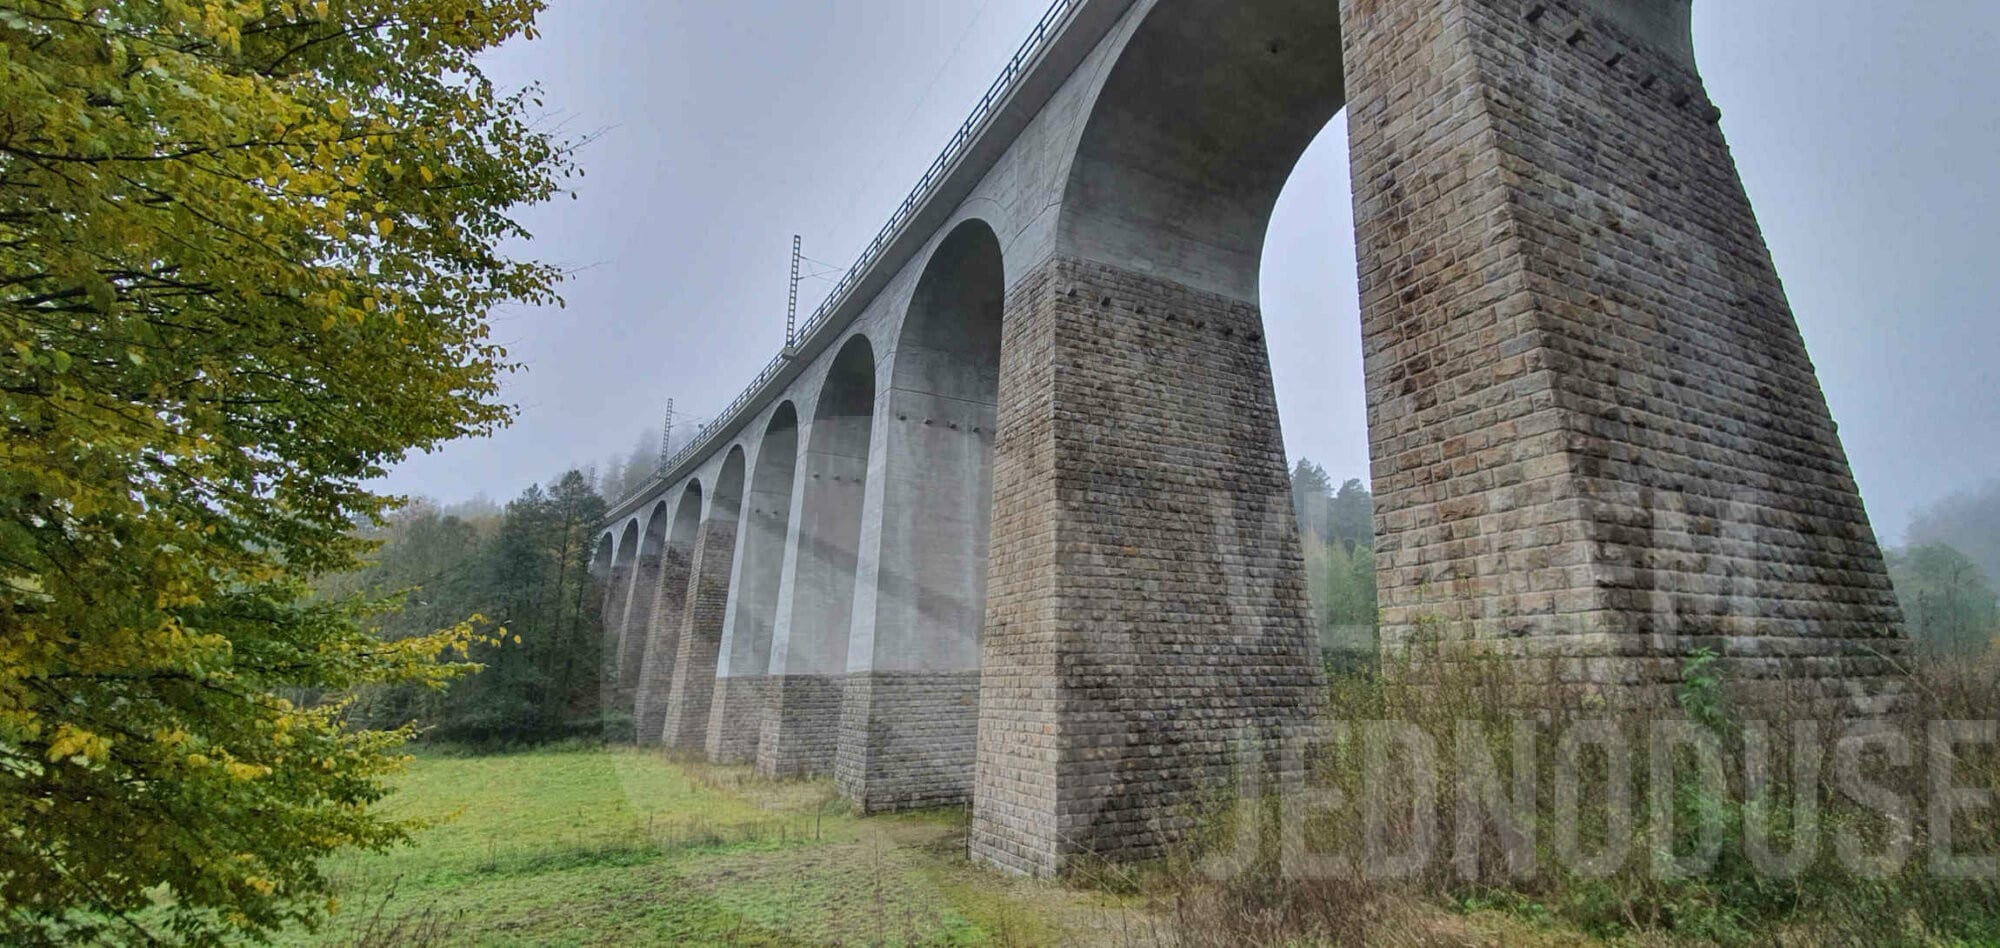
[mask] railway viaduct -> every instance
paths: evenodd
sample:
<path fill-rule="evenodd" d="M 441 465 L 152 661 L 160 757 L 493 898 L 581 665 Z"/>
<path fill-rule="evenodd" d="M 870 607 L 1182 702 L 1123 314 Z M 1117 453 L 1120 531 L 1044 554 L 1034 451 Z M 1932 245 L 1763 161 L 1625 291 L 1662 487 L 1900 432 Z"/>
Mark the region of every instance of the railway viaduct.
<path fill-rule="evenodd" d="M 1712 649 L 1741 687 L 1785 685 L 1864 709 L 1894 706 L 1901 620 L 1841 443 L 1694 60 L 1687 0 L 1059 0 L 934 166 L 795 342 L 642 490 L 616 504 L 596 552 L 618 648 L 619 700 L 631 702 L 641 738 L 786 775 L 828 772 L 865 811 L 971 803 L 975 855 L 1012 871 L 1051 874 L 1080 854 L 1143 858 L 1174 839 L 1188 798 L 1228 774 L 1234 746 L 1280 742 L 1307 727 L 1321 681 L 1258 302 L 1260 256 L 1270 213 L 1298 156 L 1344 107 L 1350 130 L 1384 643 L 1393 648 L 1424 634 L 1513 658 L 1524 676 L 1646 699 L 1669 689 L 1690 650 Z"/>

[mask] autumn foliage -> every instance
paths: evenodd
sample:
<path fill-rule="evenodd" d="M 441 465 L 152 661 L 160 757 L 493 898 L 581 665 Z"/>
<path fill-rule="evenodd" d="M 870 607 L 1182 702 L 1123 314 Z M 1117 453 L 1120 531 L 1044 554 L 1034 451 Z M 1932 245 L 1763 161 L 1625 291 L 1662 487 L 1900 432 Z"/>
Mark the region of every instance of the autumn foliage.
<path fill-rule="evenodd" d="M 317 859 L 343 846 L 386 846 L 407 830 L 371 813 L 406 734 L 349 728 L 340 703 L 285 700 L 379 683 L 443 683 L 478 632 L 470 625 L 386 644 L 363 627 L 360 604 L 307 599 L 308 580 L 353 566 L 365 549 L 351 530 L 388 507 L 367 483 L 409 452 L 492 429 L 509 417 L 497 388 L 508 354 L 489 338 L 488 316 L 497 305 L 554 303 L 555 269 L 507 257 L 502 246 L 526 236 L 511 210 L 558 196 L 573 170 L 569 145 L 535 125 L 533 92 L 503 93 L 482 76 L 476 54 L 532 31 L 538 0 L 0 0 L 0 504 L 0 943 L 95 939 L 201 941 L 313 919 L 328 905 Z"/>

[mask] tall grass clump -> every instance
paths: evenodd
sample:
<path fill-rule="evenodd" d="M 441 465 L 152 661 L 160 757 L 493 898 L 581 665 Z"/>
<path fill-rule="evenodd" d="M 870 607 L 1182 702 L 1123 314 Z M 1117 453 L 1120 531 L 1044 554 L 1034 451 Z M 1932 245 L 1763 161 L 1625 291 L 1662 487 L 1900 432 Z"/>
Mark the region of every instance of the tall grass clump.
<path fill-rule="evenodd" d="M 1890 713 L 1865 717 L 1833 709 L 1822 682 L 1757 683 L 1754 691 L 1722 677 L 1715 655 L 1695 650 L 1677 661 L 1678 683 L 1655 689 L 1581 686 L 1524 660 L 1474 656 L 1435 645 L 1411 645 L 1371 671 L 1334 676 L 1318 736 L 1286 754 L 1300 778 L 1244 782 L 1205 819 L 1203 831 L 1157 871 L 1160 907 L 1185 923 L 1184 944 L 1450 944 L 1437 921 L 1464 912 L 1603 938 L 1703 944 L 1890 945 L 2000 944 L 2000 813 L 1993 800 L 2000 783 L 2000 655 L 1915 656 L 1898 661 L 1908 694 Z"/>

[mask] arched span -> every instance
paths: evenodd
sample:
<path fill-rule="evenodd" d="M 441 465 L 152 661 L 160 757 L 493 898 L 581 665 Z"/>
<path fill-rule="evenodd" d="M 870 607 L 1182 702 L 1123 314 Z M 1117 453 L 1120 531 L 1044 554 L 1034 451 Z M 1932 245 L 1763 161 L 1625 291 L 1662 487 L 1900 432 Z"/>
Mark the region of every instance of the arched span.
<path fill-rule="evenodd" d="M 879 529 L 866 537 L 875 569 L 864 571 L 848 659 L 849 679 L 836 775 L 842 791 L 867 811 L 964 804 L 971 797 L 979 690 L 980 634 L 984 619 L 1005 280 L 1002 247 L 990 226 L 973 219 L 950 231 L 925 265 L 894 350 L 884 423 Z"/>
<path fill-rule="evenodd" d="M 739 446 L 729 451 L 709 497 L 706 511 L 694 539 L 680 640 L 667 699 L 663 739 L 666 746 L 700 750 L 706 745 L 718 666 L 718 656 L 727 609 L 729 588 L 745 481 L 745 454 Z"/>
<path fill-rule="evenodd" d="M 733 446 L 727 456 L 722 470 L 718 476 L 707 518 L 711 521 L 735 521 L 740 513 L 745 483 L 746 456 L 742 446 Z"/>
<path fill-rule="evenodd" d="M 799 519 L 792 551 L 790 601 L 783 604 L 773 642 L 771 697 L 760 738 L 759 770 L 770 775 L 830 772 L 836 752 L 858 552 L 876 394 L 876 361 L 870 341 L 859 333 L 848 340 L 833 360 L 816 404 L 800 475 Z"/>
<path fill-rule="evenodd" d="M 626 697 L 621 706 L 628 712 L 631 708 L 630 698 L 637 693 L 650 641 L 650 630 L 659 589 L 662 552 L 665 546 L 669 509 L 664 500 L 655 504 L 647 514 L 633 560 L 632 578 L 625 608 L 624 630 L 621 635 L 618 662 L 618 693 Z"/>
<path fill-rule="evenodd" d="M 643 634 L 634 631 L 630 608 L 635 586 L 641 534 L 641 520 L 635 517 L 626 522 L 613 545 L 613 558 L 606 583 L 603 616 L 605 636 L 613 651 L 606 663 L 614 687 L 606 689 L 606 712 L 620 717 L 629 712 L 631 690 L 626 684 L 627 668 L 636 668 L 636 662 L 630 658 L 634 650 L 643 648 Z"/>
<path fill-rule="evenodd" d="M 698 481 L 687 484 L 674 506 L 670 522 L 665 514 L 668 501 L 662 500 L 656 511 L 665 540 L 659 558 L 656 592 L 648 624 L 648 632 L 635 706 L 635 729 L 639 744 L 651 746 L 660 741 L 682 624 L 695 537 L 700 522 L 703 500 L 703 488 Z"/>
<path fill-rule="evenodd" d="M 1132 268 L 1245 302 L 1256 302 L 1262 248 L 1272 210 L 1298 158 L 1345 104 L 1339 4 L 1325 0 L 1259 0 L 1255 2 L 1186 2 L 1182 0 L 1140 0 L 1147 7 L 1098 95 L 1071 169 L 1059 237 L 1063 254 Z"/>
<path fill-rule="evenodd" d="M 733 620 L 725 636 L 718 659 L 718 677 L 708 739 L 708 753 L 712 760 L 735 763 L 754 760 L 769 680 L 771 646 L 792 509 L 798 451 L 799 417 L 791 401 L 776 406 L 759 442 L 745 506 Z"/>

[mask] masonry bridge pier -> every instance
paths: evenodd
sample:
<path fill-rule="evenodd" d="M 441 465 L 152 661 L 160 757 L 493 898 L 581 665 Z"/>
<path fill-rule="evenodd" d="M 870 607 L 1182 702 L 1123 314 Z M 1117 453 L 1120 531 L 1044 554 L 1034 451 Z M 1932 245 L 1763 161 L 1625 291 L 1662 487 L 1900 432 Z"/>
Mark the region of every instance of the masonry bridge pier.
<path fill-rule="evenodd" d="M 612 512 L 597 555 L 618 662 L 616 698 L 631 708 L 641 739 L 784 775 L 828 774 L 867 812 L 971 803 L 975 855 L 1011 871 L 1052 874 L 1083 853 L 1124 859 L 1157 854 L 1185 828 L 1185 803 L 1230 775 L 1243 746 L 1273 747 L 1308 728 L 1321 680 L 1258 301 L 1259 264 L 1270 214 L 1296 160 L 1344 108 L 1350 129 L 1384 642 L 1392 649 L 1436 633 L 1453 647 L 1509 655 L 1524 677 L 1647 700 L 1669 693 L 1687 654 L 1709 648 L 1741 689 L 1798 689 L 1864 712 L 1895 707 L 1901 620 L 1842 446 L 1694 60 L 1685 0 L 1062 0 L 801 336 L 690 446 Z"/>

